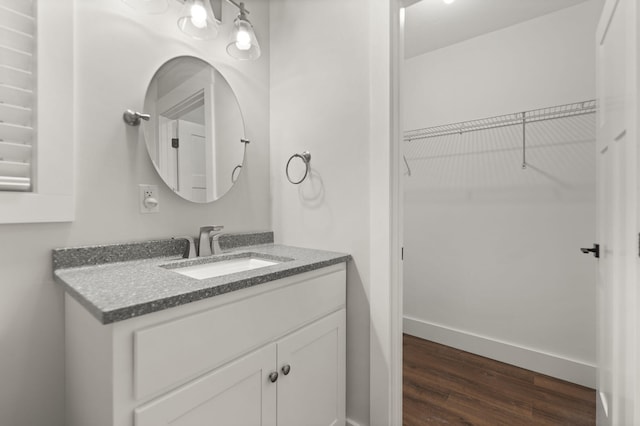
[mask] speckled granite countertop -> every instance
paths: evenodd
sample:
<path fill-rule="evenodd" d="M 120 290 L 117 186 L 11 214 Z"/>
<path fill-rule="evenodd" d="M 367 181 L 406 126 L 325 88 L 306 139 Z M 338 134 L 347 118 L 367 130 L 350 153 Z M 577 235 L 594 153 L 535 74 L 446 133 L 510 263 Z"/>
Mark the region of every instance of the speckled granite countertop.
<path fill-rule="evenodd" d="M 76 259 L 79 251 L 95 251 L 98 247 L 54 250 L 54 276 L 57 282 L 61 283 L 67 292 L 84 306 L 103 324 L 107 324 L 196 301 L 347 261 L 352 257 L 347 254 L 271 244 L 261 244 L 227 249 L 220 255 L 185 260 L 179 255 L 159 256 L 157 251 L 146 249 L 152 257 L 126 261 L 109 260 L 110 264 L 94 260 L 91 266 L 78 266 L 83 263 L 77 260 L 69 261 L 64 257 L 73 252 Z M 278 264 L 206 279 L 191 278 L 170 270 L 176 266 L 185 266 L 240 257 L 247 257 L 251 255 L 282 262 Z M 127 245 L 113 245 L 106 248 L 123 247 Z"/>

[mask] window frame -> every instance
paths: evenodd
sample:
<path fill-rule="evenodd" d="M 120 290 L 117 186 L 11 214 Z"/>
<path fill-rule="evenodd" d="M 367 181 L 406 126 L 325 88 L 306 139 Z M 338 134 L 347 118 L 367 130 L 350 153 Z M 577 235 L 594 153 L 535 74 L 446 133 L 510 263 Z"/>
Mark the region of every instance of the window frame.
<path fill-rule="evenodd" d="M 32 192 L 22 192 L 0 191 L 0 223 L 71 222 L 75 217 L 74 184 L 74 94 L 73 36 L 74 32 L 74 0 L 33 0 L 36 4 L 36 68 L 37 72 L 36 95 L 36 104 L 35 151 L 33 159 L 33 172 L 34 186 Z"/>

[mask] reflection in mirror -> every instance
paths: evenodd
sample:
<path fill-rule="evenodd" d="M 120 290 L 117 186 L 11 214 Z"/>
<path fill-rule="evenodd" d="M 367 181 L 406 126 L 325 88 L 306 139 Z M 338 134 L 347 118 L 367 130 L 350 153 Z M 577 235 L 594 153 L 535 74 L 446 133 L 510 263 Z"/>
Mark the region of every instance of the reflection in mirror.
<path fill-rule="evenodd" d="M 215 201 L 229 191 L 241 172 L 245 153 L 244 124 L 238 102 L 229 84 L 219 72 L 206 62 L 194 57 L 183 56 L 172 59 L 161 66 L 152 79 L 147 91 L 144 108 L 152 116 L 148 122 L 143 123 L 147 149 L 156 169 L 166 184 L 176 193 L 187 200 L 200 203 Z"/>

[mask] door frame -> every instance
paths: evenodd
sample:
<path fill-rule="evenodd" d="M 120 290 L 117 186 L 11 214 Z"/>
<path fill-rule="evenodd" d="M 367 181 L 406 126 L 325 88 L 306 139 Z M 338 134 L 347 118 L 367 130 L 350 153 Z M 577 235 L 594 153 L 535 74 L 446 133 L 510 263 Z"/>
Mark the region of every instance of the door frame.
<path fill-rule="evenodd" d="M 404 48 L 402 38 L 404 8 L 419 0 L 391 0 L 387 2 L 373 2 L 371 9 L 371 63 L 377 67 L 387 63 L 389 67 L 379 76 L 372 66 L 371 91 L 371 182 L 370 186 L 371 200 L 371 290 L 370 409 L 370 425 L 402 424 L 402 299 L 403 289 L 401 260 L 402 240 L 402 194 L 400 88 L 400 79 Z M 636 42 L 640 43 L 640 6 L 627 18 L 633 23 Z M 632 416 L 640 419 L 640 386 L 634 384 Z M 640 360 L 640 331 L 635 331 L 631 337 L 635 362 Z M 640 90 L 640 75 L 636 75 L 633 88 L 633 104 L 637 107 Z M 640 148 L 639 155 L 634 162 L 635 169 L 640 171 Z M 633 125 L 637 146 L 638 117 Z M 640 187 L 640 181 L 628 182 L 637 191 Z M 638 257 L 631 268 L 637 272 L 640 268 Z M 383 52 L 388 62 L 381 61 L 380 54 L 372 51 Z M 633 59 L 635 67 L 640 60 L 637 53 Z M 640 215 L 636 223 L 636 232 L 640 227 Z M 381 222 L 389 225 L 380 229 Z M 636 296 L 640 301 L 640 291 Z"/>
<path fill-rule="evenodd" d="M 624 46 L 614 45 L 619 51 L 613 50 L 616 56 L 624 57 L 624 64 L 619 64 L 624 86 L 619 91 L 607 86 L 599 51 L 598 64 L 600 76 L 598 77 L 599 127 L 596 156 L 609 150 L 608 155 L 615 155 L 610 151 L 623 150 L 622 158 L 613 157 L 610 164 L 613 174 L 619 173 L 608 192 L 601 190 L 598 195 L 606 200 L 613 200 L 613 205 L 604 207 L 614 210 L 609 224 L 599 223 L 598 238 L 602 253 L 601 261 L 609 262 L 605 281 L 599 282 L 597 327 L 600 334 L 597 339 L 598 362 L 597 397 L 597 421 L 599 425 L 618 424 L 637 424 L 640 418 L 640 387 L 636 379 L 640 357 L 640 334 L 635 326 L 638 320 L 637 309 L 640 304 L 640 293 L 637 289 L 640 262 L 638 248 L 638 232 L 640 228 L 640 201 L 638 197 L 640 161 L 638 145 L 640 132 L 638 114 L 640 94 L 639 56 L 637 50 L 639 44 L 640 10 L 636 0 L 606 0 L 596 35 L 596 45 L 599 50 L 611 30 L 616 13 L 624 24 L 622 35 Z M 624 199 L 624 209 L 616 211 L 620 199 Z M 602 241 L 603 228 L 609 238 Z M 601 121 L 600 117 L 607 117 L 607 121 Z M 625 148 L 620 143 L 629 144 Z"/>
<path fill-rule="evenodd" d="M 402 62 L 404 57 L 403 34 L 405 0 L 371 1 L 370 12 L 370 118 L 370 248 L 370 409 L 370 426 L 402 425 L 402 321 L 403 315 L 402 276 L 402 172 L 400 102 L 400 79 Z"/>

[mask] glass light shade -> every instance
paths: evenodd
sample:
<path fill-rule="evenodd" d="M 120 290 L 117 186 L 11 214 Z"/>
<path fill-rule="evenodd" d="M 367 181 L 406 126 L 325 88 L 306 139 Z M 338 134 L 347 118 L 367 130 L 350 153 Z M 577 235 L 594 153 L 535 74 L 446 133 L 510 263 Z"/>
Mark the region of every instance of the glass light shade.
<path fill-rule="evenodd" d="M 234 20 L 234 27 L 231 33 L 227 47 L 227 53 L 236 59 L 243 60 L 251 60 L 259 58 L 261 51 L 253 28 L 250 22 L 243 16 L 240 16 Z"/>
<path fill-rule="evenodd" d="M 126 4 L 135 9 L 146 13 L 153 14 L 157 14 L 164 13 L 168 8 L 168 0 L 121 0 Z"/>
<path fill-rule="evenodd" d="M 215 38 L 218 33 L 218 22 L 211 9 L 209 0 L 186 0 L 182 11 L 181 16 L 178 20 L 178 27 L 186 34 L 193 38 L 202 40 Z"/>

